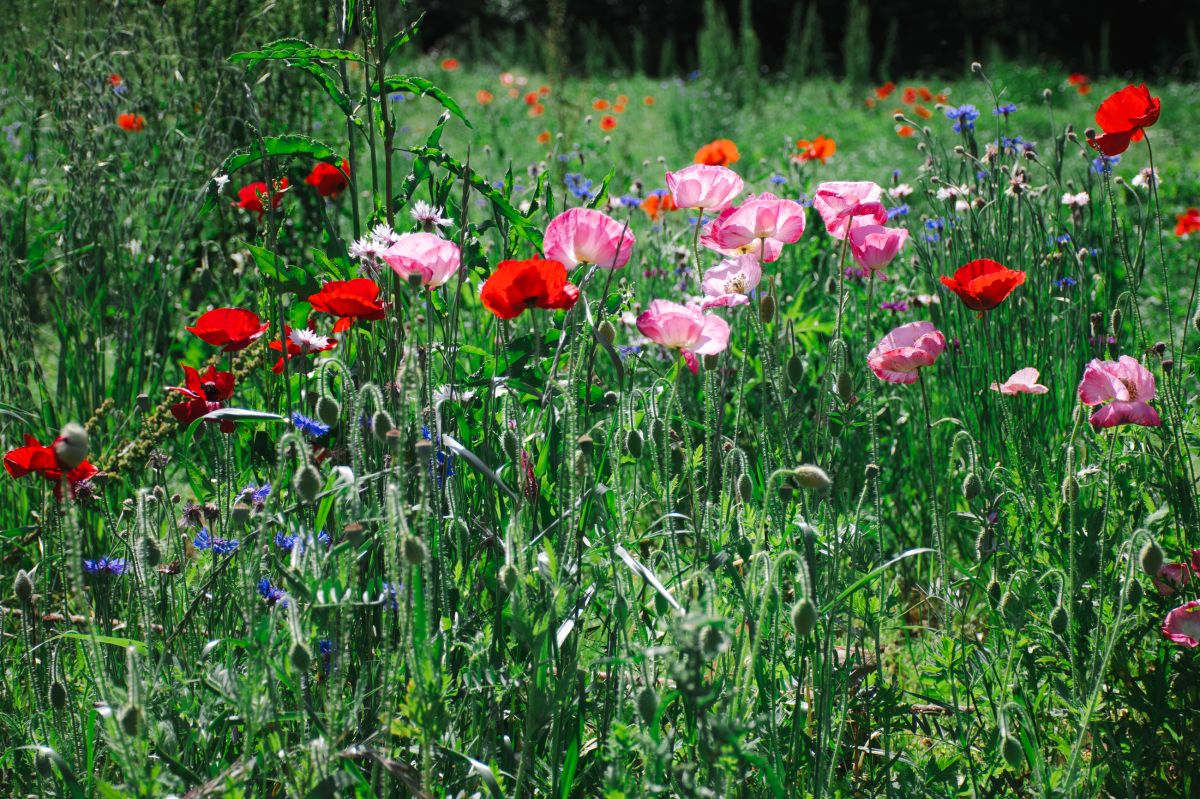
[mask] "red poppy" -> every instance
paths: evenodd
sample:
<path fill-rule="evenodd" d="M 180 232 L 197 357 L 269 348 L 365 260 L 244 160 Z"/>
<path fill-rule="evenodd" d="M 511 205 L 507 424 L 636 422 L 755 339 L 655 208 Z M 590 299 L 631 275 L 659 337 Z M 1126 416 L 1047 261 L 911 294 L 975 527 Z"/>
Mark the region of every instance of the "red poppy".
<path fill-rule="evenodd" d="M 643 99 L 643 104 L 647 106 L 653 106 L 655 103 L 655 98 L 652 96 L 645 96 Z"/>
<path fill-rule="evenodd" d="M 526 105 L 530 106 L 534 106 L 538 104 L 539 100 L 539 94 L 536 92 L 528 92 L 524 97 L 524 101 Z"/>
<path fill-rule="evenodd" d="M 459 61 L 454 58 L 447 58 L 441 61 L 441 68 L 446 71 L 454 71 L 458 69 L 460 65 Z"/>
<path fill-rule="evenodd" d="M 570 309 L 579 298 L 579 289 L 567 281 L 567 272 L 565 266 L 557 261 L 534 258 L 520 261 L 512 260 L 501 261 L 482 287 L 481 299 L 485 307 L 502 320 L 516 319 L 526 308 Z"/>
<path fill-rule="evenodd" d="M 600 122 L 600 129 L 603 131 L 610 131 L 616 128 L 618 124 L 616 118 L 610 115 L 605 115 Z"/>
<path fill-rule="evenodd" d="M 1180 237 L 1200 232 L 1200 208 L 1188 208 L 1185 213 L 1177 215 L 1177 220 L 1175 228 L 1175 235 Z"/>
<path fill-rule="evenodd" d="M 895 126 L 896 133 L 899 137 L 906 138 L 912 137 L 916 132 L 913 126 L 900 124 Z"/>
<path fill-rule="evenodd" d="M 123 82 L 122 77 L 116 73 L 111 73 L 108 78 L 109 83 L 115 88 L 121 86 Z"/>
<path fill-rule="evenodd" d="M 836 153 L 836 144 L 834 140 L 819 134 L 813 141 L 802 139 L 796 141 L 796 147 L 800 151 L 796 157 L 799 161 L 804 162 L 816 160 L 825 165 L 828 159 Z"/>
<path fill-rule="evenodd" d="M 329 350 L 337 346 L 337 340 L 330 337 L 322 336 L 316 333 L 311 322 L 307 328 L 295 328 L 285 325 L 284 331 L 287 347 L 287 352 L 286 356 L 288 360 L 300 356 Z M 282 374 L 284 366 L 284 357 L 280 356 L 273 368 L 274 374 Z M 283 344 L 279 341 L 271 341 L 268 346 L 271 350 L 283 352 Z"/>
<path fill-rule="evenodd" d="M 343 159 L 340 170 L 336 165 L 323 162 L 317 163 L 306 178 L 305 183 L 313 187 L 320 196 L 335 199 L 348 185 L 349 166 L 347 161 Z"/>
<path fill-rule="evenodd" d="M 910 105 L 917 101 L 917 90 L 912 87 L 907 87 L 903 89 L 902 98 L 902 103 Z"/>
<path fill-rule="evenodd" d="M 185 376 L 185 385 L 181 387 L 168 387 L 167 390 L 182 393 L 186 399 L 170 406 L 171 414 L 183 425 L 188 425 L 209 413 L 222 408 L 224 402 L 231 398 L 235 383 L 234 375 L 230 372 L 220 371 L 210 365 L 205 372 L 200 373 L 193 367 L 182 365 Z M 220 430 L 226 433 L 234 432 L 235 426 L 231 420 L 221 421 Z"/>
<path fill-rule="evenodd" d="M 989 259 L 978 259 L 960 267 L 952 277 L 941 276 L 941 282 L 957 295 L 968 308 L 981 312 L 991 310 L 1003 302 L 1016 287 L 1025 282 L 1025 272 L 1011 269 Z"/>
<path fill-rule="evenodd" d="M 239 199 L 233 206 L 257 214 L 260 221 L 266 212 L 263 200 L 268 194 L 268 188 L 266 182 L 258 181 L 242 187 L 239 191 Z M 277 184 L 271 200 L 273 207 L 277 208 L 282 200 L 282 193 L 289 188 L 289 180 L 284 176 Z"/>
<path fill-rule="evenodd" d="M 544 114 L 545 110 L 545 106 L 541 103 L 537 103 L 530 108 L 529 115 L 532 117 L 539 117 Z"/>
<path fill-rule="evenodd" d="M 1160 98 L 1151 97 L 1146 84 L 1138 86 L 1128 86 L 1112 94 L 1100 104 L 1095 117 L 1097 125 L 1105 132 L 1088 142 L 1092 147 L 1110 157 L 1125 152 L 1131 142 L 1141 140 L 1144 136 L 1144 129 L 1155 124 L 1160 116 Z"/>
<path fill-rule="evenodd" d="M 922 102 L 929 102 L 933 99 L 933 95 L 931 91 L 926 87 L 918 87 L 917 93 Z"/>
<path fill-rule="evenodd" d="M 695 154 L 693 163 L 715 166 L 729 166 L 740 159 L 740 154 L 736 145 L 731 139 L 717 139 L 700 148 Z"/>
<path fill-rule="evenodd" d="M 477 102 L 482 105 L 487 105 L 493 102 L 494 98 L 493 93 L 486 89 L 478 89 L 475 96 Z"/>
<path fill-rule="evenodd" d="M 1082 73 L 1071 73 L 1068 77 L 1068 84 L 1074 86 L 1080 86 L 1090 84 L 1090 78 L 1086 75 Z"/>
<path fill-rule="evenodd" d="M 72 492 L 79 482 L 92 478 L 99 470 L 85 459 L 74 468 L 66 471 L 59 462 L 53 446 L 43 446 L 32 436 L 27 434 L 24 438 L 26 445 L 10 451 L 4 457 L 4 465 L 9 474 L 15 479 L 19 479 L 29 474 L 35 473 L 48 481 L 58 484 L 55 490 L 55 495 L 61 498 L 61 483 L 64 477 L 71 484 Z"/>
<path fill-rule="evenodd" d="M 889 81 L 875 89 L 875 95 L 880 99 L 886 99 L 893 93 L 896 88 L 896 83 Z"/>
<path fill-rule="evenodd" d="M 381 288 L 370 278 L 357 278 L 346 281 L 334 281 L 323 284 L 320 292 L 309 297 L 308 301 L 315 311 L 340 317 L 332 330 L 333 334 L 348 330 L 356 320 L 376 321 L 384 319 L 385 304 L 378 299 Z"/>
<path fill-rule="evenodd" d="M 551 139 L 551 135 L 548 131 L 544 131 L 536 137 L 537 144 L 544 145 L 549 143 Z"/>
<path fill-rule="evenodd" d="M 610 104 L 608 100 L 604 99 L 597 99 L 593 101 L 592 106 L 595 111 L 604 111 L 610 109 Z"/>
<path fill-rule="evenodd" d="M 913 108 L 916 115 L 924 119 L 930 119 L 933 113 L 925 106 L 918 105 Z"/>
<path fill-rule="evenodd" d="M 145 119 L 142 115 L 127 113 L 118 114 L 117 121 L 117 125 L 124 130 L 128 132 L 139 132 L 144 128 Z"/>
<path fill-rule="evenodd" d="M 248 310 L 237 308 L 216 308 L 203 314 L 194 325 L 186 329 L 210 345 L 221 347 L 223 352 L 234 352 L 244 349 L 263 335 L 268 328 L 268 323 L 261 321 L 258 315 Z"/>

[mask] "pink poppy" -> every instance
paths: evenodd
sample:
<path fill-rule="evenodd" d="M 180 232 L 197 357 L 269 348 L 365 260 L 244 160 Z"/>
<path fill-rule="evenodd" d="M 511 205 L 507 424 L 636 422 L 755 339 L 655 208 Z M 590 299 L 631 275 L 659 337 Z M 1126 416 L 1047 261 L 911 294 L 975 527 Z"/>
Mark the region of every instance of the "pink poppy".
<path fill-rule="evenodd" d="M 411 275 L 419 275 L 423 286 L 431 290 L 444 285 L 460 268 L 460 252 L 457 245 L 432 233 L 414 232 L 402 235 L 381 254 L 381 258 L 401 277 L 407 278 Z"/>
<path fill-rule="evenodd" d="M 1200 549 L 1195 549 L 1192 551 L 1191 562 L 1191 567 L 1193 571 L 1200 573 Z"/>
<path fill-rule="evenodd" d="M 1155 381 L 1153 376 L 1138 360 L 1123 354 L 1117 361 L 1101 361 L 1095 358 L 1088 364 L 1078 388 L 1078 396 L 1085 405 L 1092 406 L 1108 403 L 1092 414 L 1090 422 L 1094 429 L 1106 428 L 1127 424 L 1157 427 L 1161 423 L 1157 412 L 1147 403 L 1155 398 Z"/>
<path fill-rule="evenodd" d="M 1164 636 L 1173 642 L 1190 648 L 1200 646 L 1200 600 L 1192 600 L 1170 611 L 1164 619 L 1161 630 Z"/>
<path fill-rule="evenodd" d="M 851 228 L 849 235 L 851 252 L 856 261 L 863 269 L 873 272 L 885 268 L 897 255 L 907 240 L 909 233 L 904 229 L 865 224 Z"/>
<path fill-rule="evenodd" d="M 1165 563 L 1160 567 L 1156 578 L 1151 579 L 1153 583 L 1161 596 L 1170 596 L 1189 583 L 1191 578 L 1191 571 L 1188 564 L 1183 562 Z"/>
<path fill-rule="evenodd" d="M 604 268 L 621 268 L 629 261 L 635 240 L 633 233 L 626 225 L 594 209 L 574 208 L 559 214 L 547 227 L 544 238 L 544 251 L 546 260 L 560 262 L 568 269 L 572 269 L 582 263 L 589 263 Z"/>
<path fill-rule="evenodd" d="M 714 231 L 713 237 L 718 245 L 724 248 L 740 248 L 751 244 L 756 240 L 773 240 L 783 244 L 795 243 L 802 235 L 805 228 L 805 215 L 803 207 L 795 201 L 781 199 L 767 191 L 757 196 L 750 195 L 744 203 L 731 211 Z"/>
<path fill-rule="evenodd" d="M 868 355 L 868 364 L 877 377 L 888 382 L 908 384 L 916 382 L 919 368 L 932 365 L 946 346 L 945 336 L 929 321 L 918 321 L 899 326 L 883 337 Z"/>
<path fill-rule="evenodd" d="M 714 307 L 722 307 L 749 304 L 749 299 L 747 295 L 756 288 L 762 277 L 761 267 L 756 256 L 747 254 L 724 260 L 704 273 L 702 284 L 705 295 L 701 305 L 702 311 Z"/>
<path fill-rule="evenodd" d="M 677 208 L 695 208 L 711 211 L 721 211 L 729 207 L 735 197 L 743 191 L 743 180 L 734 172 L 726 167 L 701 164 L 692 164 L 676 172 L 667 172 L 665 178 L 666 184 L 672 195 Z"/>
<path fill-rule="evenodd" d="M 1032 367 L 1027 367 L 1014 372 L 1003 384 L 992 383 L 990 388 L 1006 396 L 1013 396 L 1019 394 L 1043 394 L 1048 392 L 1048 388 L 1038 383 L 1039 371 Z"/>
<path fill-rule="evenodd" d="M 636 325 L 641 333 L 662 346 L 680 350 L 693 374 L 699 373 L 696 355 L 715 355 L 725 350 L 728 345 L 730 330 L 726 321 L 715 315 L 702 313 L 697 307 L 680 305 L 666 300 L 657 299 L 638 317 Z"/>
<path fill-rule="evenodd" d="M 746 245 L 736 247 L 724 246 L 718 241 L 722 227 L 737 209 L 731 207 L 724 210 L 713 220 L 702 229 L 699 242 L 704 247 L 727 257 L 734 257 L 746 254 L 752 254 L 759 258 L 761 263 L 773 263 L 780 257 L 783 244 L 779 241 L 771 238 L 763 239 L 754 239 Z"/>
<path fill-rule="evenodd" d="M 819 184 L 813 199 L 813 206 L 821 217 L 830 236 L 839 240 L 844 240 L 850 228 L 868 224 L 882 225 L 887 219 L 886 209 L 881 205 L 882 189 L 877 183 L 866 181 L 856 182 L 828 182 Z"/>

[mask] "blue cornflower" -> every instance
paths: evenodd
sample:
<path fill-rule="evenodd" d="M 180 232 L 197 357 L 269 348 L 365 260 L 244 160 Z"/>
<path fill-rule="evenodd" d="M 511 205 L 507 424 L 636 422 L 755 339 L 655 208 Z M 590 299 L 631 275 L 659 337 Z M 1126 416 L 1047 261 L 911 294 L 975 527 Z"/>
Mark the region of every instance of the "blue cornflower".
<path fill-rule="evenodd" d="M 1069 288 L 1077 285 L 1077 281 L 1073 278 L 1069 276 L 1065 276 L 1053 281 L 1054 285 L 1059 289 Z"/>
<path fill-rule="evenodd" d="M 422 437 L 433 442 L 437 450 L 435 459 L 431 459 L 430 470 L 431 475 L 436 477 L 439 487 L 443 484 L 443 477 L 451 477 L 455 475 L 454 464 L 454 455 L 446 453 L 441 447 L 441 438 L 440 434 L 434 440 L 427 426 L 422 426 Z"/>
<path fill-rule="evenodd" d="M 773 185 L 782 185 L 787 183 L 787 178 L 782 175 L 776 174 L 771 176 L 769 180 Z"/>
<path fill-rule="evenodd" d="M 22 127 L 22 121 L 16 121 L 0 128 L 5 134 L 9 144 L 15 147 L 19 145 L 20 141 L 16 134 L 18 130 Z"/>
<path fill-rule="evenodd" d="M 687 74 L 685 79 L 688 81 L 694 81 L 700 78 L 701 74 L 701 71 L 697 69 Z"/>
<path fill-rule="evenodd" d="M 91 574 L 96 574 L 118 576 L 124 574 L 127 568 L 127 561 L 123 558 L 114 558 L 102 557 L 97 560 L 89 560 L 85 559 L 83 563 L 85 572 Z"/>
<path fill-rule="evenodd" d="M 940 241 L 940 235 L 936 233 L 923 234 L 923 240 L 930 243 L 936 243 Z"/>
<path fill-rule="evenodd" d="M 892 171 L 891 177 L 894 183 L 898 182 L 901 175 L 901 171 L 898 167 Z"/>
<path fill-rule="evenodd" d="M 303 433 L 314 438 L 318 438 L 328 433 L 331 427 L 319 421 L 294 411 L 291 418 L 295 427 Z"/>
<path fill-rule="evenodd" d="M 277 547 L 285 553 L 291 553 L 292 549 L 298 547 L 299 552 L 303 552 L 306 544 L 306 540 L 303 536 L 296 534 L 287 534 L 282 531 L 276 533 L 274 541 Z M 323 529 L 317 534 L 316 541 L 328 547 L 331 541 L 330 537 L 326 531 Z M 307 541 L 311 546 L 312 540 L 311 535 Z"/>
<path fill-rule="evenodd" d="M 989 173 L 985 170 L 981 170 L 976 172 L 976 178 L 981 181 L 985 180 L 989 177 Z"/>
<path fill-rule="evenodd" d="M 193 541 L 193 545 L 198 549 L 203 550 L 207 550 L 211 549 L 215 555 L 224 555 L 229 554 L 237 550 L 240 543 L 238 539 L 230 539 L 215 537 L 211 536 L 210 532 L 205 528 L 201 528 Z"/>
<path fill-rule="evenodd" d="M 924 224 L 926 229 L 935 231 L 944 229 L 945 225 L 944 219 L 940 218 L 927 219 Z"/>
<path fill-rule="evenodd" d="M 1121 155 L 1107 156 L 1102 154 L 1091 161 L 1091 168 L 1094 173 L 1099 174 L 1111 174 L 1112 167 L 1120 163 L 1121 159 Z"/>
<path fill-rule="evenodd" d="M 388 608 L 394 611 L 399 609 L 398 595 L 399 585 L 388 582 L 382 583 L 383 592 L 381 598 Z"/>
<path fill-rule="evenodd" d="M 616 348 L 618 354 L 621 359 L 625 360 L 629 357 L 635 355 L 640 354 L 643 348 L 641 345 L 619 345 Z"/>
<path fill-rule="evenodd" d="M 974 122 L 980 115 L 975 106 L 970 104 L 966 104 L 955 108 L 950 108 L 945 111 L 945 115 L 948 119 L 955 120 L 953 127 L 954 132 L 958 133 L 974 129 Z"/>
<path fill-rule="evenodd" d="M 1072 239 L 1069 233 L 1065 233 L 1056 237 L 1055 242 L 1060 245 L 1066 245 L 1071 243 Z"/>
<path fill-rule="evenodd" d="M 619 202 L 623 207 L 633 208 L 640 207 L 641 201 L 639 198 L 631 195 L 624 195 L 619 198 Z"/>
<path fill-rule="evenodd" d="M 910 212 L 910 208 L 908 204 L 902 204 L 893 208 L 887 209 L 887 216 L 889 221 L 900 216 L 907 216 Z"/>
<path fill-rule="evenodd" d="M 259 594 L 266 600 L 268 604 L 273 606 L 277 605 L 284 608 L 287 608 L 287 593 L 280 588 L 272 585 L 268 577 L 262 577 L 258 583 L 257 589 Z"/>
<path fill-rule="evenodd" d="M 407 100 L 405 93 L 401 92 L 395 92 L 389 95 L 389 100 L 395 103 L 399 103 L 403 102 Z"/>
<path fill-rule="evenodd" d="M 318 643 L 318 651 L 321 661 L 322 672 L 326 675 L 330 673 L 332 666 L 333 645 L 331 640 L 327 639 L 320 639 Z"/>
<path fill-rule="evenodd" d="M 1016 113 L 1018 109 L 1014 103 L 1008 103 L 999 105 L 993 109 L 993 116 L 1003 116 L 1007 117 L 1011 114 Z"/>
<path fill-rule="evenodd" d="M 238 501 L 248 501 L 253 505 L 256 510 L 261 510 L 272 489 L 271 483 L 265 482 L 261 487 L 251 481 L 242 489 L 238 496 Z"/>

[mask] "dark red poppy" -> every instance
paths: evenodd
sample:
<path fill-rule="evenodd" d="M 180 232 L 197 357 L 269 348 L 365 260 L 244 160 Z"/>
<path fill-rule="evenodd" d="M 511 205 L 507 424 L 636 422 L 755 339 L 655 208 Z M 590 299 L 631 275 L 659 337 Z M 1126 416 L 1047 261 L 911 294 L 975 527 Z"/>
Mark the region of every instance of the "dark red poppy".
<path fill-rule="evenodd" d="M 515 318 L 528 308 L 536 307 L 546 309 L 570 309 L 579 298 L 579 289 L 567 281 L 567 272 L 565 266 L 557 261 L 534 258 L 522 261 L 512 260 L 501 261 L 482 287 L 481 299 L 485 307 L 498 317 L 507 320 Z"/>
<path fill-rule="evenodd" d="M 348 185 L 349 166 L 348 161 L 343 160 L 340 168 L 332 164 L 321 162 L 317 163 L 306 178 L 305 183 L 313 187 L 320 196 L 335 199 Z"/>
<path fill-rule="evenodd" d="M 263 335 L 268 328 L 268 323 L 261 321 L 258 315 L 248 310 L 237 308 L 216 308 L 201 315 L 194 325 L 186 329 L 210 345 L 221 347 L 223 352 L 234 352 L 244 349 Z"/>
<path fill-rule="evenodd" d="M 307 328 L 292 328 L 286 325 L 284 330 L 288 360 L 305 355 L 329 350 L 337 346 L 338 340 L 317 334 L 311 322 Z M 280 356 L 273 368 L 274 374 L 282 374 L 284 365 L 284 357 Z M 271 341 L 268 345 L 270 349 L 281 352 L 284 344 L 279 341 Z"/>
<path fill-rule="evenodd" d="M 43 446 L 32 435 L 25 435 L 25 446 L 9 451 L 4 457 L 4 465 L 9 474 L 15 479 L 19 479 L 29 474 L 37 474 L 48 481 L 58 484 L 55 491 L 56 495 L 61 499 L 61 482 L 65 476 L 73 491 L 77 484 L 94 476 L 99 470 L 86 460 L 79 463 L 75 468 L 64 471 L 55 454 L 53 445 Z"/>
<path fill-rule="evenodd" d="M 1025 272 L 1011 269 L 989 259 L 978 259 L 959 268 L 952 277 L 941 276 L 941 282 L 957 295 L 968 308 L 981 312 L 991 310 L 1003 302 L 1015 288 L 1025 282 Z"/>
<path fill-rule="evenodd" d="M 182 365 L 185 376 L 185 387 L 168 387 L 167 390 L 182 393 L 186 400 L 170 405 L 170 410 L 180 424 L 186 426 L 209 413 L 221 409 L 224 402 L 231 398 L 236 380 L 231 372 L 220 371 L 210 365 L 203 374 L 190 366 Z M 221 421 L 221 431 L 228 433 L 233 432 L 235 425 L 231 420 Z"/>
<path fill-rule="evenodd" d="M 1160 116 L 1160 98 L 1151 96 L 1146 84 L 1138 86 L 1128 86 L 1112 94 L 1100 104 L 1095 117 L 1097 125 L 1105 132 L 1088 141 L 1092 147 L 1110 157 L 1124 153 L 1131 142 L 1140 141 L 1144 136 L 1144 129 L 1155 124 Z"/>
<path fill-rule="evenodd" d="M 320 292 L 309 297 L 308 301 L 315 311 L 340 317 L 332 329 L 332 333 L 339 333 L 350 328 L 356 320 L 376 321 L 384 319 L 385 304 L 378 299 L 381 288 L 370 278 L 357 278 L 346 281 L 334 281 L 323 284 Z"/>
<path fill-rule="evenodd" d="M 268 195 L 268 188 L 266 182 L 258 181 L 242 187 L 239 191 L 239 200 L 232 206 L 257 214 L 260 221 L 266 212 L 264 200 Z M 289 180 L 285 177 L 277 182 L 271 201 L 273 207 L 277 208 L 281 202 L 283 193 L 289 188 Z"/>

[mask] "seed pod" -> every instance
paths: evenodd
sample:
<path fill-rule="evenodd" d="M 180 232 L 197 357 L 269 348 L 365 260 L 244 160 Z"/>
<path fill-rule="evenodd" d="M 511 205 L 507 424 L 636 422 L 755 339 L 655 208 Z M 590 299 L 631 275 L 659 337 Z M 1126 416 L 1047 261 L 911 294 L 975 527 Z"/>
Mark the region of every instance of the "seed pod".
<path fill-rule="evenodd" d="M 1165 374 L 1170 374 L 1173 370 L 1174 363 L 1173 359 L 1163 359 L 1161 363 L 1162 368 Z"/>
<path fill-rule="evenodd" d="M 51 683 L 48 697 L 51 706 L 57 710 L 61 710 L 65 708 L 67 704 L 68 698 L 66 687 L 60 681 L 56 680 Z"/>
<path fill-rule="evenodd" d="M 1140 563 L 1143 570 L 1146 575 L 1156 579 L 1164 563 L 1164 554 L 1161 548 L 1154 539 L 1150 539 L 1143 546 L 1140 552 Z"/>
<path fill-rule="evenodd" d="M 849 404 L 853 399 L 853 382 L 849 373 L 845 371 L 841 371 L 837 375 L 835 382 L 835 392 L 840 400 L 844 403 Z"/>
<path fill-rule="evenodd" d="M 1061 489 L 1062 501 L 1067 504 L 1072 504 L 1077 501 L 1079 494 L 1079 485 L 1077 479 L 1072 475 L 1067 475 L 1062 482 Z"/>
<path fill-rule="evenodd" d="M 713 354 L 706 354 L 702 356 L 702 361 L 705 371 L 711 371 L 717 369 L 719 362 L 719 355 Z"/>
<path fill-rule="evenodd" d="M 385 441 L 388 434 L 395 428 L 395 424 L 388 411 L 380 410 L 374 413 L 371 419 L 372 430 L 375 436 L 381 441 Z"/>
<path fill-rule="evenodd" d="M 962 485 L 962 492 L 965 499 L 970 501 L 976 498 L 982 492 L 982 483 L 977 473 L 971 472 L 965 478 Z"/>
<path fill-rule="evenodd" d="M 595 327 L 595 334 L 598 339 L 611 347 L 615 339 L 616 332 L 614 327 L 611 322 L 607 320 L 603 320 Z"/>
<path fill-rule="evenodd" d="M 1052 630 L 1057 634 L 1061 636 L 1065 633 L 1068 625 L 1068 617 L 1065 609 L 1061 606 L 1056 606 L 1052 612 L 1050 618 L 1050 625 Z"/>
<path fill-rule="evenodd" d="M 322 481 L 320 473 L 316 467 L 309 464 L 300 468 L 295 475 L 293 481 L 293 489 L 301 501 L 307 503 L 314 502 L 322 486 Z"/>
<path fill-rule="evenodd" d="M 252 509 L 250 505 L 240 502 L 233 505 L 231 512 L 231 518 L 232 524 L 236 527 L 242 527 L 250 517 Z"/>
<path fill-rule="evenodd" d="M 412 565 L 419 565 L 424 563 L 428 557 L 428 550 L 423 541 L 416 537 L 410 535 L 405 538 L 402 544 L 402 547 L 405 559 Z"/>
<path fill-rule="evenodd" d="M 136 396 L 136 406 L 139 411 L 146 414 L 152 407 L 152 403 L 148 394 L 141 393 Z"/>
<path fill-rule="evenodd" d="M 86 459 L 89 451 L 89 438 L 86 429 L 81 425 L 75 422 L 70 422 L 63 427 L 53 445 L 54 455 L 60 467 L 67 471 L 74 469 Z"/>
<path fill-rule="evenodd" d="M 1015 593 L 1010 590 L 1006 590 L 1002 595 L 999 606 L 999 610 L 1001 614 L 1016 630 L 1020 630 L 1024 625 L 1024 616 L 1022 603 Z"/>
<path fill-rule="evenodd" d="M 297 671 L 304 672 L 308 670 L 312 662 L 312 657 L 311 652 L 305 644 L 299 641 L 294 641 L 289 651 L 289 659 L 293 666 Z"/>
<path fill-rule="evenodd" d="M 759 316 L 762 323 L 765 324 L 770 323 L 774 318 L 776 307 L 776 303 L 773 295 L 769 293 L 762 294 L 759 304 Z"/>
<path fill-rule="evenodd" d="M 341 407 L 339 402 L 331 396 L 321 396 L 316 403 L 315 411 L 317 416 L 322 422 L 331 427 L 335 427 L 338 423 L 341 413 Z"/>
<path fill-rule="evenodd" d="M 591 436 L 585 433 L 579 436 L 576 441 L 578 447 L 580 452 L 587 457 L 591 457 L 594 445 L 594 441 Z"/>
<path fill-rule="evenodd" d="M 515 461 L 519 459 L 519 442 L 517 434 L 512 429 L 506 429 L 501 436 L 501 447 L 504 453 L 511 461 Z"/>
<path fill-rule="evenodd" d="M 158 566 L 162 559 L 162 548 L 158 541 L 152 536 L 148 536 L 142 539 L 142 547 L 143 555 L 148 566 L 152 568 Z"/>
<path fill-rule="evenodd" d="M 832 481 L 824 470 L 815 465 L 808 464 L 797 467 L 792 474 L 794 479 L 801 487 L 816 490 L 827 489 L 832 486 Z"/>
<path fill-rule="evenodd" d="M 652 686 L 645 686 L 640 691 L 637 698 L 637 703 L 638 711 L 645 723 L 651 724 L 656 717 L 659 705 L 659 699 L 657 694 Z"/>
<path fill-rule="evenodd" d="M 791 621 L 796 634 L 801 637 L 806 637 L 813 631 L 818 619 L 817 609 L 812 601 L 808 597 L 803 597 L 793 605 L 791 613 Z"/>
<path fill-rule="evenodd" d="M 743 473 L 738 478 L 736 482 L 736 488 L 739 499 L 744 503 L 751 503 L 753 496 L 753 486 L 751 478 L 747 474 Z"/>
<path fill-rule="evenodd" d="M 999 601 L 1003 590 L 1001 584 L 993 577 L 989 582 L 986 588 L 988 594 L 994 603 L 995 602 Z"/>
<path fill-rule="evenodd" d="M 27 605 L 32 602 L 34 591 L 34 586 L 30 576 L 25 570 L 19 569 L 14 580 L 14 592 L 17 598 L 23 605 Z"/>
<path fill-rule="evenodd" d="M 625 446 L 628 453 L 634 458 L 638 458 L 642 455 L 644 448 L 644 439 L 642 434 L 638 429 L 633 429 L 628 431 L 625 438 Z"/>
<path fill-rule="evenodd" d="M 119 720 L 120 725 L 125 734 L 132 737 L 137 735 L 141 724 L 141 713 L 140 708 L 136 705 L 128 705 L 121 713 Z"/>
<path fill-rule="evenodd" d="M 786 366 L 786 374 L 790 383 L 794 386 L 800 383 L 804 375 L 804 365 L 802 359 L 797 355 L 793 354 L 788 360 Z"/>
<path fill-rule="evenodd" d="M 1022 746 L 1017 738 L 1011 735 L 1005 735 L 1002 742 L 1002 754 L 1007 764 L 1014 769 L 1019 769 L 1025 764 L 1025 754 Z"/>

